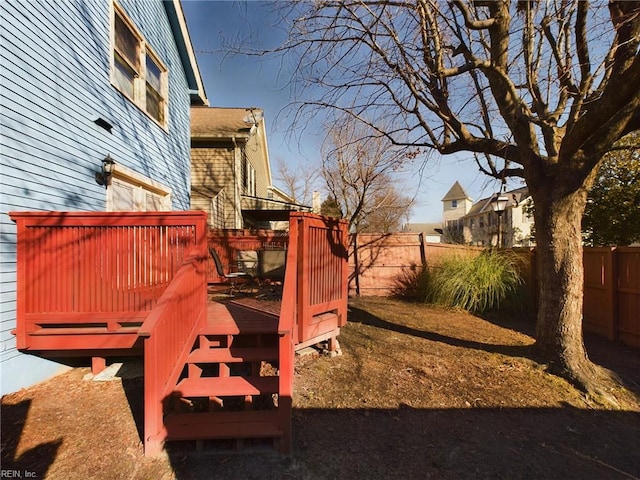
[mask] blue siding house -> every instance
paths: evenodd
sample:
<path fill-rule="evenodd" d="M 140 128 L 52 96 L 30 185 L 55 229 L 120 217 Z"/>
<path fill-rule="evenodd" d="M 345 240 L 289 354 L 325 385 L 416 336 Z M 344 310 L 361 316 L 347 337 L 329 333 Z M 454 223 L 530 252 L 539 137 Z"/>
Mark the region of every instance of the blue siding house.
<path fill-rule="evenodd" d="M 11 331 L 15 328 L 16 308 L 16 228 L 6 212 L 30 210 L 51 211 L 188 210 L 190 205 L 190 105 L 208 105 L 179 0 L 99 0 L 70 2 L 54 0 L 0 2 L 0 213 L 0 349 L 1 393 L 5 394 L 44 380 L 61 368 L 61 364 L 18 352 Z M 112 179 L 106 183 L 100 175 L 106 159 L 115 161 Z"/>

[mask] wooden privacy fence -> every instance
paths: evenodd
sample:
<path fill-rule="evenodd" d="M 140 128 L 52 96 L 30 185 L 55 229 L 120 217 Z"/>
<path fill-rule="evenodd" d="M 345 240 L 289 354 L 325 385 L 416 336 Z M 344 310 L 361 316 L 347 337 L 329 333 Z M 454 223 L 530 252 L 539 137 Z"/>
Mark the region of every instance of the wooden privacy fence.
<path fill-rule="evenodd" d="M 147 212 L 143 213 L 117 212 L 13 212 L 9 214 L 17 224 L 18 239 L 17 250 L 17 318 L 16 339 L 18 349 L 53 350 L 57 349 L 128 348 L 137 337 L 137 330 L 176 274 L 190 251 L 197 246 L 204 250 L 206 215 L 202 212 Z M 55 341 L 45 335 L 55 335 Z M 121 336 L 107 335 L 118 332 Z"/>
<path fill-rule="evenodd" d="M 350 294 L 366 296 L 387 296 L 393 294 L 397 285 L 397 280 L 402 276 L 404 271 L 425 265 L 436 267 L 444 257 L 451 255 L 476 256 L 484 249 L 480 247 L 469 247 L 458 245 L 425 242 L 423 234 L 409 233 L 377 234 L 373 233 L 360 233 L 356 235 L 351 235 L 349 253 L 349 288 Z"/>
<path fill-rule="evenodd" d="M 637 348 L 640 347 L 640 247 L 584 247 L 583 252 L 584 278 L 583 309 L 583 324 L 584 330 L 607 338 L 613 341 L 619 340 L 626 344 Z M 530 289 L 533 298 L 537 298 L 538 283 L 536 269 L 536 248 L 513 249 L 520 259 L 519 265 L 523 279 Z"/>
<path fill-rule="evenodd" d="M 585 247 L 584 252 L 584 295 L 583 322 L 585 330 L 636 347 L 640 347 L 640 247 L 625 247 L 593 248 Z M 349 262 L 349 293 L 366 296 L 379 295 L 385 296 L 393 294 L 397 281 L 407 269 L 418 268 L 424 265 L 435 268 L 442 258 L 449 255 L 478 255 L 484 248 L 443 244 L 425 243 L 421 234 L 408 233 L 383 234 L 360 234 L 351 236 Z M 522 248 L 511 250 L 519 259 L 518 265 L 523 279 L 530 289 L 533 297 L 537 299 L 536 248 Z"/>

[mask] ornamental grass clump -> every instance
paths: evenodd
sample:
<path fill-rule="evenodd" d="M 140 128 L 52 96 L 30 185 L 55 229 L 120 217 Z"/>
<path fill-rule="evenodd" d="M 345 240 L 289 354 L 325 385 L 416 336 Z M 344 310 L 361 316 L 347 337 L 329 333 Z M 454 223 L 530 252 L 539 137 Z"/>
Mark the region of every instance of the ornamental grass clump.
<path fill-rule="evenodd" d="M 429 292 L 426 298 L 427 302 L 446 306 L 459 308 L 476 313 L 497 309 L 507 304 L 514 305 L 513 298 L 520 296 L 522 282 L 513 256 L 505 253 L 499 253 L 495 251 L 486 251 L 474 258 L 456 257 L 445 258 L 439 267 L 433 269 L 429 283 Z"/>
<path fill-rule="evenodd" d="M 394 284 L 392 287 L 392 295 L 406 300 L 423 302 L 429 293 L 429 279 L 430 275 L 428 269 L 423 266 L 412 265 L 408 267 L 404 267 L 397 277 L 394 280 Z"/>

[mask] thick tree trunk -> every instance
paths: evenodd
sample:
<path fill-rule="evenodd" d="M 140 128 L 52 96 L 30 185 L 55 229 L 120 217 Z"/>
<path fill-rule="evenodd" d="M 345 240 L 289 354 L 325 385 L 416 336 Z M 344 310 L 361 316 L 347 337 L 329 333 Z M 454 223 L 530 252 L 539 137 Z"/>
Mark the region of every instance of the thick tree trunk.
<path fill-rule="evenodd" d="M 586 203 L 587 190 L 580 188 L 570 193 L 562 193 L 559 188 L 555 188 L 545 185 L 537 191 L 532 191 L 535 207 L 537 255 L 537 270 L 540 288 L 536 332 L 536 348 L 541 360 L 547 363 L 550 371 L 565 378 L 577 387 L 585 391 L 602 393 L 603 382 L 609 378 L 605 371 L 595 365 L 589 360 L 584 346 L 582 326 L 583 288 L 583 257 L 581 221 Z"/>

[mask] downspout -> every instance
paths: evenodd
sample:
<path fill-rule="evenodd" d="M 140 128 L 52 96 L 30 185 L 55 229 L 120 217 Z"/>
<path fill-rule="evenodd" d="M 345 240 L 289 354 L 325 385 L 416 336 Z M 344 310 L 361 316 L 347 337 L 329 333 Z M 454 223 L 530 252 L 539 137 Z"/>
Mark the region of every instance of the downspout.
<path fill-rule="evenodd" d="M 231 135 L 232 143 L 234 147 L 233 160 L 233 185 L 234 197 L 233 201 L 234 219 L 234 230 L 236 228 L 238 217 L 242 218 L 241 216 L 241 198 L 238 202 L 239 187 L 238 189 L 237 175 L 238 153 L 238 146 L 235 135 Z M 240 210 L 240 212 L 237 211 Z"/>

